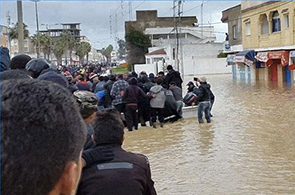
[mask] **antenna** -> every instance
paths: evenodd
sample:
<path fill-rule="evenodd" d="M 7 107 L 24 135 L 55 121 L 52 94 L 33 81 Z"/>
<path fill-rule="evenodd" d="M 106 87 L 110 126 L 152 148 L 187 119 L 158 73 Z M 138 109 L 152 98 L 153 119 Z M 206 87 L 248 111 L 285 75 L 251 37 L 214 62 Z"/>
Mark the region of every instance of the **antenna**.
<path fill-rule="evenodd" d="M 110 29 L 110 38 L 112 38 L 112 15 L 110 13 L 109 17 Z"/>

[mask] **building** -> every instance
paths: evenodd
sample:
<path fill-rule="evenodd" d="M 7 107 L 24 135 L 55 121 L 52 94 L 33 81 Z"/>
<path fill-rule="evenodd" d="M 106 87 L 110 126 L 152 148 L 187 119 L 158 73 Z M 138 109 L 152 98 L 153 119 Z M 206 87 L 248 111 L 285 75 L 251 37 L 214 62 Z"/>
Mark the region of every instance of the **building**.
<path fill-rule="evenodd" d="M 242 29 L 241 33 L 242 39 L 243 51 L 236 53 L 234 57 L 228 56 L 233 60 L 229 63 L 234 64 L 233 69 L 233 75 L 240 79 L 249 80 L 275 81 L 279 83 L 294 81 L 294 66 L 295 34 L 295 2 L 285 1 L 278 1 L 256 2 L 244 1 L 241 5 L 241 23 Z M 225 18 L 230 10 L 224 10 L 223 21 L 234 21 Z M 230 30 L 234 24 L 229 24 L 229 35 L 231 35 Z M 236 52 L 228 52 L 232 54 Z M 231 11 L 235 11 L 232 8 Z"/>
<path fill-rule="evenodd" d="M 81 29 L 80 28 L 80 23 L 61 23 L 62 26 L 58 28 L 51 28 L 44 30 L 42 30 L 38 31 L 42 34 L 46 34 L 54 38 L 59 37 L 63 31 L 69 31 L 76 39 L 76 40 L 80 41 L 81 36 L 80 33 Z"/>
<path fill-rule="evenodd" d="M 163 27 L 161 28 L 168 27 L 174 27 L 175 21 L 174 17 L 158 17 L 157 12 L 157 10 L 145 10 L 141 11 L 136 11 L 136 21 L 126 21 L 125 24 L 125 34 L 128 34 L 132 28 L 133 29 L 142 32 L 146 30 L 146 28 L 150 28 Z M 183 16 L 180 18 L 180 22 L 181 21 L 178 26 L 181 27 L 193 26 L 197 24 L 198 22 L 196 16 Z"/>
<path fill-rule="evenodd" d="M 7 26 L 1 25 L 1 47 L 5 47 L 9 48 L 9 34 L 8 36 L 9 28 Z"/>
<path fill-rule="evenodd" d="M 241 4 L 240 4 L 225 10 L 223 11 L 222 12 L 222 16 L 221 21 L 228 24 L 228 35 L 225 40 L 225 46 L 224 50 L 227 51 L 236 52 L 241 51 L 243 50 L 242 41 L 242 27 L 241 8 Z"/>

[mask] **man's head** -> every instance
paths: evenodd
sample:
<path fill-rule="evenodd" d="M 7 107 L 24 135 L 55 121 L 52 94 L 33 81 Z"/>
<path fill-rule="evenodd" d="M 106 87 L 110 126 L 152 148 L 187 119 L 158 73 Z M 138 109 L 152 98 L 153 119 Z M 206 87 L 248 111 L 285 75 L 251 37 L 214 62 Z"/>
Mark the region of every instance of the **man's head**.
<path fill-rule="evenodd" d="M 10 69 L 23 69 L 21 70 L 25 69 L 26 65 L 31 59 L 31 57 L 25 54 L 22 54 L 15 56 L 11 59 L 10 64 Z"/>
<path fill-rule="evenodd" d="M 93 124 L 94 132 L 94 140 L 96 144 L 97 145 L 114 144 L 118 144 L 122 145 L 124 137 L 124 125 L 120 114 L 117 110 L 113 109 L 108 109 L 102 112 L 97 112 L 96 117 Z"/>
<path fill-rule="evenodd" d="M 94 93 L 87 91 L 75 91 L 73 94 L 77 101 L 80 108 L 80 112 L 82 116 L 83 119 L 87 119 L 88 118 L 96 112 L 97 112 L 97 105 L 98 101 L 97 97 Z"/>
<path fill-rule="evenodd" d="M 26 70 L 30 73 L 28 74 L 34 78 L 37 78 L 41 73 L 44 70 L 50 68 L 50 64 L 46 61 L 44 59 L 38 58 L 37 59 L 33 59 L 29 61 L 26 65 Z"/>
<path fill-rule="evenodd" d="M 2 94 L 1 99 L 2 141 L 2 181 L 1 190 L 3 195 L 18 194 L 26 194 L 35 195 L 42 194 L 46 195 L 57 194 L 63 194 L 67 195 L 74 194 L 78 183 L 81 171 L 81 153 L 85 141 L 86 133 L 86 129 L 75 100 L 67 89 L 52 82 L 29 79 L 22 80 L 8 80 L 1 83 Z"/>
<path fill-rule="evenodd" d="M 168 71 L 174 70 L 173 69 L 172 65 L 168 65 L 167 68 Z"/>
<path fill-rule="evenodd" d="M 160 78 L 164 78 L 164 72 L 160 71 L 159 73 L 158 71 L 157 77 Z"/>
<path fill-rule="evenodd" d="M 207 81 L 206 77 L 201 77 L 199 81 L 201 83 L 206 83 Z"/>
<path fill-rule="evenodd" d="M 9 70 L 1 72 L 0 71 L 0 75 L 1 81 L 13 79 L 28 79 L 32 78 L 23 70 L 20 70 L 16 69 L 14 70 Z"/>
<path fill-rule="evenodd" d="M 176 86 L 176 82 L 175 81 L 171 81 L 169 84 L 170 87 Z"/>
<path fill-rule="evenodd" d="M 189 81 L 187 85 L 188 87 L 188 89 L 194 88 L 195 86 L 193 82 L 191 81 Z"/>
<path fill-rule="evenodd" d="M 159 78 L 158 78 L 156 82 L 157 85 L 162 85 L 163 81 L 163 79 Z"/>

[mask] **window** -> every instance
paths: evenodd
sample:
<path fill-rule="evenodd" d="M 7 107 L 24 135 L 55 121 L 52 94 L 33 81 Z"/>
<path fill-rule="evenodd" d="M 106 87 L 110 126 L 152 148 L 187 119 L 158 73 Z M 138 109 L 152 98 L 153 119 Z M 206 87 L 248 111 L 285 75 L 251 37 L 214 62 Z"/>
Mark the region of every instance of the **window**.
<path fill-rule="evenodd" d="M 237 38 L 237 25 L 235 25 L 231 28 L 233 28 L 233 39 L 236 40 Z"/>
<path fill-rule="evenodd" d="M 150 60 L 151 62 L 150 58 L 147 58 L 147 64 L 150 64 Z"/>
<path fill-rule="evenodd" d="M 278 11 L 274 11 L 276 12 L 273 12 L 272 21 L 272 32 L 277 32 L 281 31 L 281 22 L 280 20 Z"/>
<path fill-rule="evenodd" d="M 252 35 L 251 34 L 250 22 L 246 22 L 248 23 L 245 23 L 246 36 Z"/>
<path fill-rule="evenodd" d="M 261 16 L 261 34 L 264 35 L 269 33 L 269 25 L 266 14 L 265 14 Z"/>
<path fill-rule="evenodd" d="M 173 49 L 173 60 L 175 60 L 176 56 L 176 52 L 174 47 Z"/>
<path fill-rule="evenodd" d="M 285 28 L 289 28 L 289 16 L 290 15 L 286 14 L 284 16 L 284 26 Z"/>

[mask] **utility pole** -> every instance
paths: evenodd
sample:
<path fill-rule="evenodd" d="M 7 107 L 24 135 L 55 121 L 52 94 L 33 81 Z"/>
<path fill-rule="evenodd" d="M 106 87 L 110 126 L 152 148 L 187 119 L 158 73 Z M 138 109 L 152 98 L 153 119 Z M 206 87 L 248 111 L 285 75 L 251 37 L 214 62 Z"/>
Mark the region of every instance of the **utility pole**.
<path fill-rule="evenodd" d="M 115 13 L 115 41 L 117 41 L 118 37 L 118 20 L 117 13 Z"/>
<path fill-rule="evenodd" d="M 19 49 L 18 54 L 23 54 L 24 52 L 24 29 L 23 20 L 22 5 L 22 1 L 17 1 L 17 9 L 18 25 L 18 45 Z"/>
<path fill-rule="evenodd" d="M 202 1 L 201 6 L 201 36 L 203 40 L 203 9 L 204 1 Z"/>
<path fill-rule="evenodd" d="M 112 15 L 110 13 L 109 17 L 110 29 L 110 38 L 112 38 Z"/>
<path fill-rule="evenodd" d="M 129 21 L 133 20 L 132 19 L 132 2 L 130 1 L 128 2 L 129 8 Z"/>
<path fill-rule="evenodd" d="M 10 15 L 10 11 L 8 9 L 6 13 L 7 23 L 6 34 L 8 38 L 8 40 L 7 44 L 8 44 L 9 51 L 11 51 L 10 38 L 10 29 L 11 31 L 10 27 L 11 19 Z"/>
<path fill-rule="evenodd" d="M 176 9 L 178 0 L 174 0 L 173 3 L 173 10 L 174 26 L 174 34 L 176 41 L 176 49 L 175 56 L 176 68 L 178 72 L 179 70 L 179 39 L 178 24 L 177 12 Z"/>
<path fill-rule="evenodd" d="M 37 4 L 38 0 L 34 0 L 35 4 L 36 19 L 37 33 L 37 38 L 38 46 L 37 50 L 38 48 L 37 54 L 37 58 L 41 57 L 40 56 L 41 51 L 40 38 L 39 26 L 38 13 L 38 8 Z"/>
<path fill-rule="evenodd" d="M 179 47 L 179 52 L 180 56 L 179 65 L 179 70 L 182 76 L 183 77 L 184 77 L 184 73 L 183 60 L 183 50 L 182 43 L 178 37 Z M 181 26 L 180 24 L 181 20 L 181 16 L 183 13 L 183 6 L 180 5 L 183 4 L 181 0 L 179 0 L 178 3 L 178 22 L 179 30 L 179 34 L 182 35 L 181 30 Z"/>

